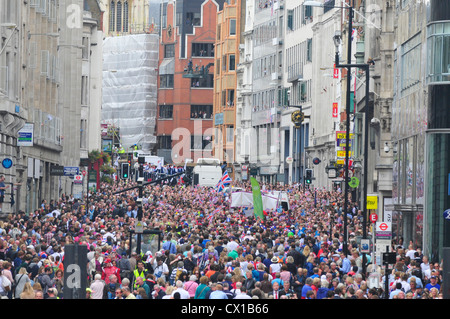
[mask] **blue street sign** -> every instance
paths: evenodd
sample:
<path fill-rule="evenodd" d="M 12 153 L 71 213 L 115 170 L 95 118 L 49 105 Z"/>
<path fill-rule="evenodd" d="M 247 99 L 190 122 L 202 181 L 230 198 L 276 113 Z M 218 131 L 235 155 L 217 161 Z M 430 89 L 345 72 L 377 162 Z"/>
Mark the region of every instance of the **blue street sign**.
<path fill-rule="evenodd" d="M 12 167 L 13 163 L 11 159 L 9 158 L 5 158 L 4 160 L 3 158 L 2 164 L 5 169 L 8 169 Z"/>
<path fill-rule="evenodd" d="M 76 175 L 79 175 L 79 167 L 64 167 L 64 176 L 72 176 L 72 177 Z"/>

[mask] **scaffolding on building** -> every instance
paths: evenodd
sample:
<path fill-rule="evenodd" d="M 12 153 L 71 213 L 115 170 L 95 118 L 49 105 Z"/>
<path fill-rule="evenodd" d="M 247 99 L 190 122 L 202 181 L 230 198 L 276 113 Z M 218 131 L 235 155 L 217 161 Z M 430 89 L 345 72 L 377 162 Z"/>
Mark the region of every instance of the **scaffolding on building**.
<path fill-rule="evenodd" d="M 130 148 L 134 145 L 140 145 L 143 151 L 151 151 L 156 143 L 155 129 L 157 110 L 157 76 L 159 49 L 159 36 L 155 34 L 139 34 L 105 38 L 103 45 L 103 76 L 102 99 L 102 122 L 120 128 L 120 140 L 123 148 Z"/>

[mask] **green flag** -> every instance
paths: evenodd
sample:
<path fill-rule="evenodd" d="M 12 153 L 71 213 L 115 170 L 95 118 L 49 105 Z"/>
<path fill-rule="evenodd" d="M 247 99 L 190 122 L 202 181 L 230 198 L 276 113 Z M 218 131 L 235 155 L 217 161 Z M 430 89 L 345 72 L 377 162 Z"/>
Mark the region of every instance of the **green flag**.
<path fill-rule="evenodd" d="M 259 184 L 255 178 L 251 177 L 251 182 L 253 197 L 254 214 L 262 219 L 264 219 L 263 206 L 261 193 Z"/>

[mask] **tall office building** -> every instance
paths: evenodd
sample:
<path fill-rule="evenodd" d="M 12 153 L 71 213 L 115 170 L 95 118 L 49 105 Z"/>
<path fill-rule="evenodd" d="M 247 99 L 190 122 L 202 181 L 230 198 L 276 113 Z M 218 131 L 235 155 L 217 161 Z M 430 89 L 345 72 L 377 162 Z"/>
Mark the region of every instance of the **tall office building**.
<path fill-rule="evenodd" d="M 243 30 L 245 19 L 245 5 L 246 1 L 232 0 L 224 4 L 224 8 L 217 14 L 217 27 L 215 47 L 214 94 L 214 156 L 225 163 L 231 177 L 235 178 L 235 172 L 239 173 L 242 167 L 236 162 L 237 130 L 237 120 L 238 116 L 237 111 L 238 96 L 237 91 L 240 60 L 240 56 L 239 52 L 242 47 L 242 39 L 241 35 Z"/>
<path fill-rule="evenodd" d="M 55 167 L 76 167 L 79 172 L 80 157 L 85 156 L 89 149 L 97 147 L 99 143 L 99 131 L 94 122 L 99 119 L 98 82 L 95 78 L 98 73 L 90 62 L 95 61 L 94 66 L 98 65 L 101 47 L 96 44 L 100 36 L 96 27 L 101 24 L 101 11 L 96 0 L 56 1 L 43 1 L 33 0 L 25 2 L 8 0 L 2 2 L 1 27 L 0 32 L 6 36 L 7 41 L 2 42 L 0 59 L 2 70 L 0 80 L 2 94 L 0 100 L 3 118 L 2 128 L 7 134 L 0 140 L 6 144 L 2 148 L 4 156 L 12 159 L 12 166 L 8 168 L 3 167 L 7 181 L 18 184 L 11 188 L 15 193 L 7 193 L 4 209 L 8 212 L 24 211 L 29 212 L 40 207 L 42 200 L 58 199 L 61 194 L 74 194 L 73 179 L 67 174 L 55 171 Z M 10 205 L 12 197 L 14 195 L 14 205 Z"/>
<path fill-rule="evenodd" d="M 167 163 L 183 163 L 185 159 L 195 160 L 202 157 L 212 157 L 213 115 L 213 87 L 215 55 L 214 47 L 217 25 L 217 12 L 223 8 L 224 1 L 200 0 L 193 0 L 185 1 L 180 0 L 163 2 L 161 10 L 162 14 L 160 38 L 158 92 L 156 133 L 157 137 L 157 155 L 164 157 Z"/>
<path fill-rule="evenodd" d="M 450 4 L 446 1 L 400 1 L 395 8 L 395 54 L 393 63 L 394 71 L 394 95 L 392 109 L 392 138 L 395 149 L 393 171 L 393 231 L 401 235 L 405 244 L 411 242 L 416 246 L 423 247 L 424 254 L 429 255 L 431 260 L 438 262 L 442 260 L 442 248 L 450 246 L 450 226 L 443 216 L 449 205 L 449 166 L 450 124 L 448 115 L 450 102 L 450 62 L 449 58 L 450 46 Z"/>

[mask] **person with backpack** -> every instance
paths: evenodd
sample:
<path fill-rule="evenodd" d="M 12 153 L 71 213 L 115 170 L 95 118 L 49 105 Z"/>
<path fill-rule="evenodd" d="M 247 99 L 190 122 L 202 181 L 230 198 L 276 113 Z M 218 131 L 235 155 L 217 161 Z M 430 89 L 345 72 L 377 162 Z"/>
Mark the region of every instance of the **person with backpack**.
<path fill-rule="evenodd" d="M 118 277 L 115 275 L 113 274 L 109 276 L 109 282 L 107 285 L 106 282 L 103 291 L 103 299 L 114 299 L 116 290 L 121 288 L 121 284 L 118 281 Z"/>
<path fill-rule="evenodd" d="M 186 269 L 184 269 L 184 265 L 183 261 L 179 260 L 177 264 L 177 267 L 172 270 L 169 280 L 170 285 L 172 285 L 178 280 L 179 280 L 181 274 L 183 273 L 187 273 Z"/>
<path fill-rule="evenodd" d="M 41 272 L 37 277 L 36 280 L 41 286 L 43 291 L 44 297 L 47 296 L 48 287 L 49 288 L 54 286 L 54 280 L 51 279 L 50 276 L 53 270 L 50 266 L 44 266 L 44 268 Z"/>
<path fill-rule="evenodd" d="M 117 262 L 117 266 L 120 270 L 120 277 L 122 281 L 124 278 L 128 278 L 130 280 L 132 279 L 132 275 L 131 264 L 129 259 L 125 257 L 121 257 Z"/>

